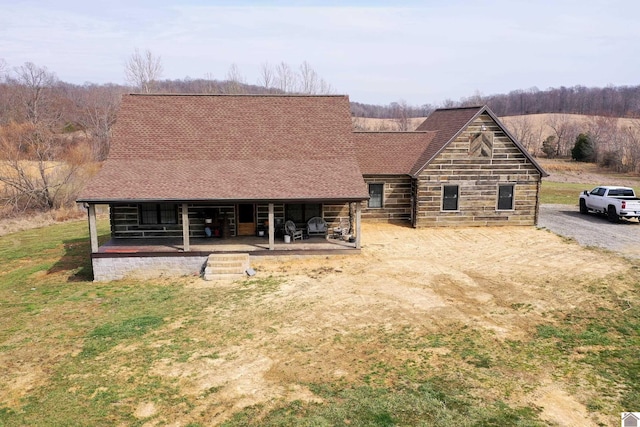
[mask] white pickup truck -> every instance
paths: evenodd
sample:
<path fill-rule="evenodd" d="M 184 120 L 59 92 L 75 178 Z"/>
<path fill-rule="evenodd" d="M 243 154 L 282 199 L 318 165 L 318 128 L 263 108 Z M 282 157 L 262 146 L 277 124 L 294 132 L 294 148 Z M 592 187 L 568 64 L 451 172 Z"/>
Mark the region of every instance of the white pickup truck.
<path fill-rule="evenodd" d="M 620 218 L 640 218 L 640 198 L 636 197 L 634 190 L 628 187 L 610 186 L 599 186 L 590 191 L 584 190 L 580 195 L 579 201 L 580 213 L 585 214 L 592 212 L 606 214 L 609 222 L 618 222 Z"/>

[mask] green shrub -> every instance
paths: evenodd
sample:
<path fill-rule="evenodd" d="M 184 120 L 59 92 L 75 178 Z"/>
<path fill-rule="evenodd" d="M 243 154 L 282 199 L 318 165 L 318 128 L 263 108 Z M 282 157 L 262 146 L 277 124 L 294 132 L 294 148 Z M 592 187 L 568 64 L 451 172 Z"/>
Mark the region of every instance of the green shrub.
<path fill-rule="evenodd" d="M 576 138 L 575 144 L 571 151 L 572 155 L 572 159 L 581 162 L 593 162 L 595 159 L 595 153 L 593 143 L 590 136 L 588 134 L 580 133 Z"/>

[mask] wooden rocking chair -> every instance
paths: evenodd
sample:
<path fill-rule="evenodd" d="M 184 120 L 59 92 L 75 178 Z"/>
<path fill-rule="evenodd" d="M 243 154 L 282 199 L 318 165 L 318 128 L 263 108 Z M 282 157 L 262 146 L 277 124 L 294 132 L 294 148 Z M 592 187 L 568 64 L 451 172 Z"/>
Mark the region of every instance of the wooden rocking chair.
<path fill-rule="evenodd" d="M 294 241 L 297 239 L 302 240 L 303 238 L 303 229 L 297 229 L 295 224 L 293 221 L 289 220 L 285 222 L 285 233 L 289 235 L 290 236 L 292 241 Z"/>

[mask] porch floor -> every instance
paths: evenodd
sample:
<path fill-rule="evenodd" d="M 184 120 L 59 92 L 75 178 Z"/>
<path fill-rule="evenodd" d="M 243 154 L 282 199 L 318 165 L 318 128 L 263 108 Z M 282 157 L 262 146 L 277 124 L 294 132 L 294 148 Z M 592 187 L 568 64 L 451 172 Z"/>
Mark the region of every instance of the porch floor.
<path fill-rule="evenodd" d="M 100 246 L 97 252 L 107 254 L 162 253 L 213 253 L 250 253 L 254 255 L 267 255 L 305 253 L 329 253 L 352 252 L 357 251 L 355 244 L 337 239 L 330 239 L 320 236 L 312 236 L 307 239 L 293 241 L 287 244 L 281 239 L 276 239 L 273 252 L 269 250 L 269 242 L 267 237 L 247 236 L 241 236 L 224 239 L 218 238 L 190 238 L 190 252 L 183 252 L 183 243 L 181 238 L 131 239 L 112 239 Z"/>

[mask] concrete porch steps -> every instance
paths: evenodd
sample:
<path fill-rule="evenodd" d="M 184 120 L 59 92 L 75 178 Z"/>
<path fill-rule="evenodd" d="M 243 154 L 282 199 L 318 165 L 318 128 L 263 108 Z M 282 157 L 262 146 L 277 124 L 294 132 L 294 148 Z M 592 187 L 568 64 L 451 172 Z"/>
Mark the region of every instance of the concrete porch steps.
<path fill-rule="evenodd" d="M 250 267 L 250 263 L 249 254 L 219 254 L 212 253 L 208 257 L 203 276 L 204 280 L 237 279 L 245 275 L 246 270 Z"/>

